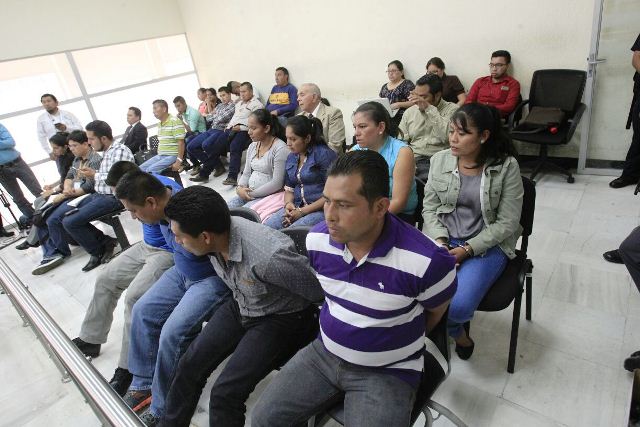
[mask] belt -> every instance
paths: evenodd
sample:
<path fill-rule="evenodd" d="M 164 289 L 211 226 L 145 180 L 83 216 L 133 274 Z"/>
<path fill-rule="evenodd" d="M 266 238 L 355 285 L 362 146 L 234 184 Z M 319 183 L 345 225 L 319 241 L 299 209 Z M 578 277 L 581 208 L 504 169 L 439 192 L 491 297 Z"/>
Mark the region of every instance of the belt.
<path fill-rule="evenodd" d="M 12 161 L 5 163 L 1 165 L 0 166 L 1 167 L 11 167 L 17 164 L 21 158 L 19 155 L 17 158 Z"/>

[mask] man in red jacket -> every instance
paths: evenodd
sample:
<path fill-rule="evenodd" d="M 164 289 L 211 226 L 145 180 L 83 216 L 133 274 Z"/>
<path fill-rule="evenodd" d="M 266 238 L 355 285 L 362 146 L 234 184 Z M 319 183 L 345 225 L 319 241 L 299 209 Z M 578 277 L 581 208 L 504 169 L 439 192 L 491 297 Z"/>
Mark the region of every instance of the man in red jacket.
<path fill-rule="evenodd" d="M 478 78 L 472 86 L 466 99 L 465 103 L 479 103 L 493 106 L 498 109 L 502 117 L 505 118 L 516 108 L 520 100 L 520 85 L 518 81 L 507 74 L 511 60 L 511 56 L 509 52 L 505 50 L 499 50 L 492 53 L 489 66 L 490 70 L 490 75 L 485 77 Z"/>

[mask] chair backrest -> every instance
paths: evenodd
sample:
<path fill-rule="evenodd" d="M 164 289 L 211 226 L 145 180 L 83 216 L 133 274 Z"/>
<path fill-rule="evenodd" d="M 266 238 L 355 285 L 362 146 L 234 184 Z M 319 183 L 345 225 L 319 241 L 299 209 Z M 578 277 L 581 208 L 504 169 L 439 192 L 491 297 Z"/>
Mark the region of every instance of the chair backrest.
<path fill-rule="evenodd" d="M 529 109 L 535 106 L 544 107 L 554 107 L 562 109 L 571 119 L 581 103 L 586 81 L 586 72 L 581 70 L 559 69 L 548 69 L 534 71 L 529 96 Z"/>
<path fill-rule="evenodd" d="M 536 190 L 534 182 L 525 176 L 522 176 L 524 191 L 522 209 L 520 223 L 523 228 L 522 235 L 527 237 L 531 235 L 533 226 L 534 218 L 536 194 Z"/>
<path fill-rule="evenodd" d="M 295 245 L 297 252 L 302 255 L 307 256 L 306 241 L 306 237 L 311 227 L 307 226 L 299 226 L 301 227 L 287 228 L 279 230 L 284 234 L 290 237 L 293 241 Z"/>
<path fill-rule="evenodd" d="M 159 140 L 157 135 L 156 135 L 149 137 L 149 150 L 153 151 L 157 151 L 159 144 Z"/>
<path fill-rule="evenodd" d="M 230 208 L 230 215 L 233 216 L 241 217 L 246 219 L 257 223 L 261 223 L 261 219 L 259 215 L 254 211 L 248 208 L 243 207 Z"/>

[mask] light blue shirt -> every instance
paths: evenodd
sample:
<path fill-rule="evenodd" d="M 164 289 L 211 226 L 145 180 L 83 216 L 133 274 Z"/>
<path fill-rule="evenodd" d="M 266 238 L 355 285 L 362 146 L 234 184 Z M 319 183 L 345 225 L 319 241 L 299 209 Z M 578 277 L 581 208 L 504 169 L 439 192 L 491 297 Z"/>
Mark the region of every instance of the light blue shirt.
<path fill-rule="evenodd" d="M 396 161 L 401 148 L 409 146 L 402 141 L 392 137 L 388 136 L 385 142 L 379 152 L 384 158 L 388 165 L 390 185 L 389 192 L 389 198 L 392 199 L 393 181 L 393 173 Z M 404 214 L 413 214 L 417 206 L 418 200 L 415 178 L 412 183 L 407 202 L 402 212 Z M 366 149 L 359 146 L 360 145 L 355 145 L 352 150 L 364 150 Z"/>
<path fill-rule="evenodd" d="M 17 159 L 21 154 L 15 149 L 15 141 L 10 133 L 6 128 L 6 127 L 0 124 L 0 165 L 4 165 Z"/>

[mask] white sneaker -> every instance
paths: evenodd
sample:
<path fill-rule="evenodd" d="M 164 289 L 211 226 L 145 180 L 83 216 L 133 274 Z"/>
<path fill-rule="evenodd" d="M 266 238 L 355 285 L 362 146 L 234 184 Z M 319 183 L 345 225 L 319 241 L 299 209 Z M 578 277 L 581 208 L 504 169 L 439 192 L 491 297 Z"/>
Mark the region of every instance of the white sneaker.
<path fill-rule="evenodd" d="M 64 257 L 61 255 L 57 255 L 52 258 L 44 259 L 41 262 L 32 272 L 33 275 L 41 275 L 55 268 L 64 262 Z"/>

